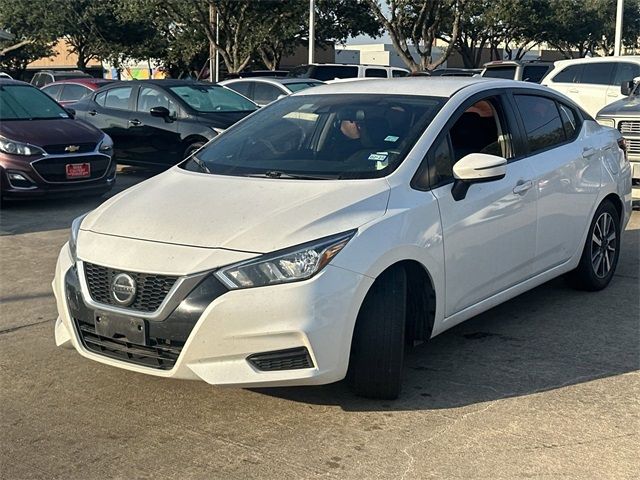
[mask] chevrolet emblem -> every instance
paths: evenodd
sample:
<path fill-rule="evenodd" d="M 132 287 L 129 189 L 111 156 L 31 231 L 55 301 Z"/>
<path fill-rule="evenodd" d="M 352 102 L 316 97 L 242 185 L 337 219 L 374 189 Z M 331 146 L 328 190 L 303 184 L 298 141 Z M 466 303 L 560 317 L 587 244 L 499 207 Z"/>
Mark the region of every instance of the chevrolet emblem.
<path fill-rule="evenodd" d="M 70 145 L 66 147 L 65 146 L 65 151 L 70 153 L 77 152 L 80 148 L 79 146 L 75 145 Z"/>

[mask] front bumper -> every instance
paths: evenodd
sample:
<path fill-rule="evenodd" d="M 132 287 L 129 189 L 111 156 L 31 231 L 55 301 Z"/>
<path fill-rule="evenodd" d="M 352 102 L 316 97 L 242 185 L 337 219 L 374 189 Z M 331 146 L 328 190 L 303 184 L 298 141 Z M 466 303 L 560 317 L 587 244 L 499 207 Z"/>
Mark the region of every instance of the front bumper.
<path fill-rule="evenodd" d="M 315 277 L 307 281 L 275 286 L 223 292 L 207 305 L 196 320 L 171 369 L 160 369 L 111 358 L 87 349 L 80 337 L 77 324 L 71 314 L 65 278 L 74 266 L 66 244 L 59 255 L 53 287 L 59 314 L 55 328 L 56 345 L 69 348 L 74 347 L 82 356 L 111 366 L 162 377 L 205 380 L 209 384 L 250 387 L 324 384 L 344 379 L 348 366 L 352 332 L 359 307 L 373 280 L 359 274 L 330 265 Z M 268 352 L 299 349 L 305 347 L 313 367 L 265 371 L 259 370 L 249 357 Z"/>

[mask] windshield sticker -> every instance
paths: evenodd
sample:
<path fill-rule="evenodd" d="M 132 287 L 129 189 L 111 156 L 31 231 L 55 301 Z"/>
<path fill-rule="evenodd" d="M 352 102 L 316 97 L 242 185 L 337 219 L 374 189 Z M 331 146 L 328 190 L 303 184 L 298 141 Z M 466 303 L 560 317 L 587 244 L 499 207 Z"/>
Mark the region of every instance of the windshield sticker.
<path fill-rule="evenodd" d="M 373 153 L 369 155 L 368 160 L 375 161 L 384 161 L 387 159 L 388 153 L 386 152 L 376 152 L 378 153 Z"/>
<path fill-rule="evenodd" d="M 398 136 L 390 135 L 383 140 L 386 142 L 396 142 L 399 138 Z"/>

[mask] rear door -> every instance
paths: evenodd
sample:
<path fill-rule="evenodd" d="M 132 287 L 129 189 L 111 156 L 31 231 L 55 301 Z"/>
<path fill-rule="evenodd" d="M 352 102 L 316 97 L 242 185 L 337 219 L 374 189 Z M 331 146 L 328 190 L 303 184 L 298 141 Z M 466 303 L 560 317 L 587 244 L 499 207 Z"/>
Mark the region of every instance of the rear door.
<path fill-rule="evenodd" d="M 117 160 L 126 162 L 133 160 L 132 151 L 136 144 L 136 140 L 129 129 L 130 125 L 129 120 L 135 104 L 135 99 L 134 95 L 138 87 L 134 84 L 117 86 L 96 94 L 86 114 L 86 119 L 109 135 L 114 140 L 114 149 Z"/>
<path fill-rule="evenodd" d="M 526 140 L 526 161 L 534 171 L 534 184 L 538 199 L 538 228 L 536 234 L 536 250 L 532 273 L 537 274 L 563 264 L 571 258 L 581 246 L 582 236 L 589 220 L 589 215 L 599 192 L 601 174 L 600 163 L 596 160 L 602 151 L 594 138 L 588 138 L 577 110 L 572 106 L 543 94 L 521 91 L 516 93 L 512 97 L 520 118 L 522 131 Z"/>

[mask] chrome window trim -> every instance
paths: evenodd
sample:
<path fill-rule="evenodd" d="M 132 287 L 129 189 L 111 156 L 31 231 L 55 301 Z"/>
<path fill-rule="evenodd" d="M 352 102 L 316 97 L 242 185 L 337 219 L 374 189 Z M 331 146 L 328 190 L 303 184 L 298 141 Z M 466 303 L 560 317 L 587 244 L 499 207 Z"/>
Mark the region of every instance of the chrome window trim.
<path fill-rule="evenodd" d="M 203 272 L 179 277 L 158 308 L 152 312 L 143 312 L 138 310 L 110 305 L 94 301 L 90 296 L 85 274 L 83 261 L 79 260 L 76 262 L 83 300 L 86 304 L 96 309 L 128 316 L 153 320 L 164 320 L 184 299 L 203 278 L 212 272 Z M 106 267 L 108 268 L 119 269 L 112 267 Z"/>

